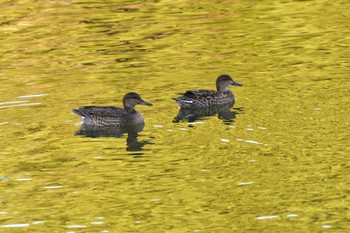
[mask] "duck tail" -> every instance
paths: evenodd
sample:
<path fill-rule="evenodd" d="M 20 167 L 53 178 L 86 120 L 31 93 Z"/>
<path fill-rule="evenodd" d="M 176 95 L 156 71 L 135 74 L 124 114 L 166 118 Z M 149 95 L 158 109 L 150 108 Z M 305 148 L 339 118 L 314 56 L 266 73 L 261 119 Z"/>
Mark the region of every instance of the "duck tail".
<path fill-rule="evenodd" d="M 73 109 L 72 112 L 77 115 L 81 117 L 87 117 L 87 114 L 81 109 Z"/>

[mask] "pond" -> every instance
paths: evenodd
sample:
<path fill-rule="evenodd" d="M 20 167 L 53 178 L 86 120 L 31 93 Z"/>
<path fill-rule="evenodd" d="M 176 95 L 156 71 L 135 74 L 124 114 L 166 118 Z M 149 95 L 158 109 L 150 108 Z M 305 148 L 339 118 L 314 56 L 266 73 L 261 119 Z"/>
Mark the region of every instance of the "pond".
<path fill-rule="evenodd" d="M 345 0 L 335 1 L 306 1 L 288 0 L 272 1 L 188 0 L 134 1 L 86 1 L 74 0 L 24 1 L 1 1 L 0 6 L 0 113 L 1 160 L 0 167 L 0 232 L 239 232 L 349 232 L 349 164 L 350 49 L 349 2 Z M 135 107 L 145 117 L 145 126 L 133 133 L 120 133 L 109 135 L 91 135 L 89 129 L 81 129 L 80 118 L 72 113 L 72 109 L 81 106 L 122 106 L 122 97 L 132 90 L 154 105 Z M 221 74 L 229 74 L 244 87 L 229 87 L 235 93 L 236 103 L 230 111 L 199 114 L 191 112 L 182 114 L 173 98 L 187 90 L 215 89 L 215 80 Z"/>

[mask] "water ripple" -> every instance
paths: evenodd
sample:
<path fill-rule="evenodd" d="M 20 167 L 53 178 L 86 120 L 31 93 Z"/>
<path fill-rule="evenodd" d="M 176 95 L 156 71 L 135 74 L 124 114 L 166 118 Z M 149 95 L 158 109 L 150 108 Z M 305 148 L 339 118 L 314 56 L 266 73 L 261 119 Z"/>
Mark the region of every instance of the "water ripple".
<path fill-rule="evenodd" d="M 43 104 L 39 102 L 38 102 L 36 103 L 30 103 L 22 104 L 12 105 L 4 106 L 0 106 L 0 109 L 9 108 L 15 107 L 28 106 L 34 106 Z"/>
<path fill-rule="evenodd" d="M 18 224 L 12 224 L 4 225 L 0 226 L 2 228 L 17 228 L 26 227 L 30 226 L 30 224 L 22 223 Z"/>
<path fill-rule="evenodd" d="M 272 219 L 278 218 L 278 216 L 274 215 L 270 216 L 260 216 L 255 219 L 259 220 Z"/>
<path fill-rule="evenodd" d="M 87 228 L 87 226 L 83 225 L 69 225 L 65 227 L 72 229 L 73 228 Z"/>
<path fill-rule="evenodd" d="M 0 105 L 15 104 L 23 103 L 28 102 L 28 100 L 24 100 L 22 101 L 14 101 L 4 102 L 0 102 Z"/>
<path fill-rule="evenodd" d="M 34 94 L 30 95 L 18 96 L 18 98 L 33 98 L 45 96 L 48 96 L 48 94 Z"/>

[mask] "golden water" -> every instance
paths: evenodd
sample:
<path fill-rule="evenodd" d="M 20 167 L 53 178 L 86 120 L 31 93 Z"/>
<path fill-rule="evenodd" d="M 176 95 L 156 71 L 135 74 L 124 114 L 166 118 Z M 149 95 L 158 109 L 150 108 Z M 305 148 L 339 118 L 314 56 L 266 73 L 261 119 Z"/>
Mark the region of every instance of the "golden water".
<path fill-rule="evenodd" d="M 32 1 L 0 1 L 0 138 L 0 232 L 349 232 L 350 209 L 349 188 L 350 183 L 349 140 L 350 7 L 348 0 L 330 1 L 294 1 L 290 0 L 272 1 L 210 0 L 116 1 Z M 72 108 L 87 105 L 121 105 L 122 96 L 129 91 L 137 91 L 145 100 L 154 103 L 152 107 L 138 106 L 137 110 L 145 116 L 146 126 L 137 139 L 137 145 L 127 145 L 126 138 L 93 138 L 73 135 L 79 130 L 79 118 L 71 113 Z M 172 122 L 179 109 L 171 98 L 188 89 L 213 89 L 216 76 L 226 72 L 245 86 L 231 88 L 238 99 L 233 111 L 239 113 L 229 122 L 214 116 L 201 118 L 191 125 L 188 121 Z"/>

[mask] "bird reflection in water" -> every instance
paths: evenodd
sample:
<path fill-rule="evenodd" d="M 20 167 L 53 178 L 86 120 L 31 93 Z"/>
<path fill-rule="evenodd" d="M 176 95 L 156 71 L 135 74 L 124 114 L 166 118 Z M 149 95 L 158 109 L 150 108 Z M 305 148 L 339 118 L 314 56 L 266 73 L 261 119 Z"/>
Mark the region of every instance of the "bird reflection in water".
<path fill-rule="evenodd" d="M 126 142 L 127 146 L 126 151 L 141 151 L 143 146 L 146 144 L 151 144 L 151 142 L 143 141 L 138 141 L 139 132 L 143 132 L 144 124 L 140 124 L 131 126 L 118 127 L 111 125 L 113 126 L 100 126 L 83 124 L 80 129 L 80 130 L 75 133 L 75 135 L 85 136 L 93 138 L 106 137 L 122 138 L 124 134 L 127 134 L 127 137 Z"/>
<path fill-rule="evenodd" d="M 233 106 L 233 104 L 229 104 L 225 105 L 215 106 L 210 107 L 196 108 L 180 108 L 178 113 L 176 117 L 174 118 L 173 122 L 177 123 L 178 122 L 182 121 L 195 122 L 196 120 L 200 120 L 205 118 L 208 117 L 218 115 L 219 119 L 223 120 L 224 123 L 229 125 L 233 123 L 236 116 L 238 114 L 244 113 L 244 112 L 243 108 L 235 108 L 231 109 Z"/>

